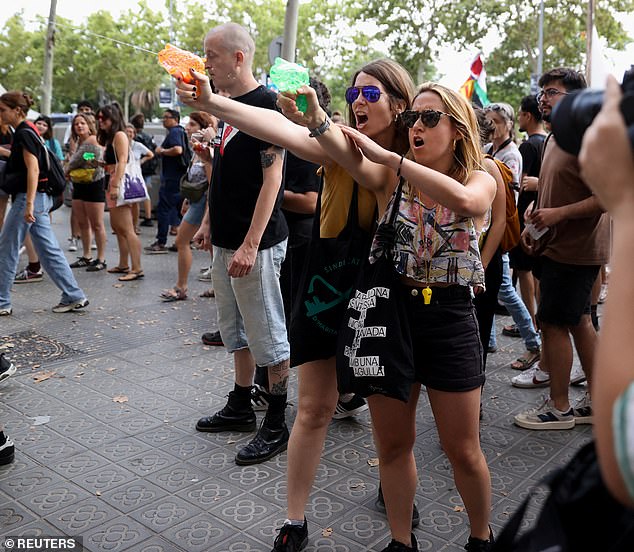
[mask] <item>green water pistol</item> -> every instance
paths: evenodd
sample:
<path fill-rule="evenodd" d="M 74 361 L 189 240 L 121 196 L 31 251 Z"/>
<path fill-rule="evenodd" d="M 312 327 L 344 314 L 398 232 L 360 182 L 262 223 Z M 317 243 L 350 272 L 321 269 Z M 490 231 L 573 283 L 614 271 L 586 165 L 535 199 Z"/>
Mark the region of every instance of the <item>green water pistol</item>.
<path fill-rule="evenodd" d="M 308 69 L 298 64 L 286 61 L 278 56 L 270 70 L 270 79 L 280 92 L 294 92 L 302 86 L 309 84 L 309 74 Z M 307 100 L 305 95 L 299 95 L 296 99 L 296 105 L 301 112 L 305 113 L 307 107 Z"/>

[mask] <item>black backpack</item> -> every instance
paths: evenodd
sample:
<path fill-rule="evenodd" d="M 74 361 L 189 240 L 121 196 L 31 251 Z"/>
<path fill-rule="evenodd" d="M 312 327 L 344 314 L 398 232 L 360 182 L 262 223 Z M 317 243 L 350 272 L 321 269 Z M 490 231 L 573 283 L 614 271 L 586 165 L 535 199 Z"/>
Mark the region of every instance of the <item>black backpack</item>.
<path fill-rule="evenodd" d="M 490 552 L 629 552 L 634 550 L 634 510 L 628 508 L 613 498 L 604 483 L 600 471 L 594 441 L 583 446 L 566 465 L 541 481 L 549 487 L 550 493 L 532 526 L 520 535 L 520 529 L 532 494 L 528 496 L 508 522 Z"/>

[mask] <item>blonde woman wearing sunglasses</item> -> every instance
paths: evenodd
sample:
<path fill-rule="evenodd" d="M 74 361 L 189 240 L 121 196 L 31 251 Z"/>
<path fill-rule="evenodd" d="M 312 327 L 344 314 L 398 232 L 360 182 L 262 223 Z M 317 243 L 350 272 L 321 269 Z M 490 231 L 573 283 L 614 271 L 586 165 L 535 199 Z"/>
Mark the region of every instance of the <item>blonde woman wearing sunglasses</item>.
<path fill-rule="evenodd" d="M 404 112 L 400 118 L 409 131 L 410 151 L 406 159 L 382 147 L 354 129 L 343 128 L 342 132 L 356 143 L 365 157 L 358 162 L 364 175 L 360 181 L 381 196 L 392 196 L 399 171 L 406 181 L 395 220 L 394 267 L 399 274 L 411 331 L 416 377 L 411 383 L 410 400 L 405 403 L 379 394 L 368 397 L 381 469 L 381 479 L 393 541 L 386 550 L 403 552 L 418 549 L 414 537 L 410 536 L 409 517 L 417 480 L 413 449 L 416 435 L 415 416 L 421 383 L 426 386 L 442 447 L 453 467 L 454 479 L 470 520 L 471 532 L 465 549 L 471 552 L 489 550 L 494 538 L 488 524 L 491 505 L 490 475 L 479 441 L 479 415 L 481 387 L 484 382 L 482 351 L 470 288 L 484 283 L 484 272 L 477 244 L 476 219 L 484 215 L 494 199 L 496 188 L 494 179 L 483 170 L 476 117 L 471 107 L 458 93 L 433 83 L 425 83 L 418 91 L 411 111 Z"/>
<path fill-rule="evenodd" d="M 369 233 L 373 225 L 378 202 L 379 212 L 383 212 L 391 192 L 376 193 L 362 181 L 367 177 L 366 167 L 370 162 L 365 160 L 354 143 L 344 136 L 338 125 L 332 124 L 320 107 L 314 89 L 306 87 L 309 106 L 306 118 L 295 124 L 277 112 L 253 107 L 212 94 L 207 76 L 191 71 L 197 82 L 195 86 L 179 81 L 177 93 L 183 102 L 196 109 L 210 112 L 222 120 L 257 138 L 286 148 L 298 157 L 321 165 L 324 178 L 321 200 L 319 238 L 325 240 L 337 238 L 346 226 L 355 182 L 359 183 L 357 207 L 360 228 Z M 291 552 L 302 549 L 307 545 L 308 533 L 304 512 L 320 460 L 326 435 L 338 398 L 335 361 L 336 333 L 331 336 L 315 334 L 317 347 L 312 348 L 307 340 L 301 341 L 295 338 L 291 329 L 291 355 L 303 358 L 298 368 L 299 396 L 297 417 L 293 426 L 288 447 L 288 518 L 275 541 L 273 552 Z M 411 78 L 402 66 L 390 60 L 381 59 L 368 63 L 353 76 L 351 86 L 346 95 L 348 102 L 348 122 L 371 140 L 400 155 L 407 150 L 407 139 L 397 123 L 398 115 L 410 106 L 413 89 Z M 409 498 L 409 514 L 411 526 L 413 494 Z M 318 123 L 308 113 L 324 115 Z M 280 96 L 278 102 L 282 104 L 295 101 Z M 340 316 L 342 320 L 345 301 L 341 301 Z M 231 70 L 240 71 L 238 62 Z M 212 75 L 215 68 L 211 65 L 208 70 Z M 354 274 L 347 287 L 354 283 Z"/>

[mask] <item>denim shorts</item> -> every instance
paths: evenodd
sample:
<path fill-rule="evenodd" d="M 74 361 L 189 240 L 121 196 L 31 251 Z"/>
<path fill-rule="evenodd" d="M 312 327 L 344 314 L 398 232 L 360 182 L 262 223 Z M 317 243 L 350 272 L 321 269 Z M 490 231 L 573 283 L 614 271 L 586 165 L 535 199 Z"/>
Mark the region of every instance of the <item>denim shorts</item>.
<path fill-rule="evenodd" d="M 537 318 L 542 322 L 556 326 L 577 326 L 584 314 L 590 314 L 590 307 L 591 291 L 600 269 L 600 265 L 573 265 L 558 262 L 542 255 L 541 261 L 539 285 L 540 293 L 540 301 L 537 314 Z"/>
<path fill-rule="evenodd" d="M 216 298 L 218 325 L 225 348 L 231 353 L 244 348 L 249 348 L 254 357 L 256 364 L 262 366 L 273 366 L 290 358 L 290 348 L 287 336 L 283 303 L 279 282 L 280 269 L 285 257 L 287 239 L 275 245 L 258 252 L 254 266 L 248 275 L 240 278 L 233 278 L 228 275 L 228 266 L 235 251 L 214 246 L 213 253 L 212 276 Z"/>
<path fill-rule="evenodd" d="M 207 203 L 207 194 L 204 194 L 202 198 L 197 202 L 193 203 L 189 203 L 189 206 L 182 220 L 193 226 L 199 226 L 202 222 L 204 216 L 205 210 Z"/>
<path fill-rule="evenodd" d="M 408 313 L 413 348 L 416 380 L 427 387 L 440 391 L 453 392 L 469 391 L 482 386 L 485 381 L 483 366 L 483 349 L 480 339 L 478 326 L 469 288 L 462 286 L 452 286 L 444 288 L 433 288 L 431 304 L 425 304 L 420 289 L 402 285 L 401 289 Z"/>

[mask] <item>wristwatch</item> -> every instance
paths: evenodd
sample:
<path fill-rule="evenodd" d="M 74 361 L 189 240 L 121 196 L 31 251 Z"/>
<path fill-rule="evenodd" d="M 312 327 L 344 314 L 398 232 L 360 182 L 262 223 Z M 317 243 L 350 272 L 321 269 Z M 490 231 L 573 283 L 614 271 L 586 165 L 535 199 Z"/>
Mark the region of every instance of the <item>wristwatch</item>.
<path fill-rule="evenodd" d="M 328 119 L 327 115 L 323 123 L 316 128 L 312 129 L 309 129 L 310 133 L 309 136 L 312 137 L 318 137 L 326 133 L 326 132 L 329 128 L 331 123 L 329 117 Z"/>

